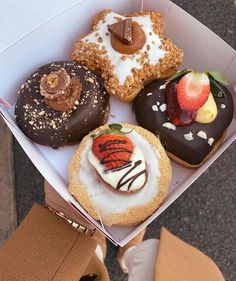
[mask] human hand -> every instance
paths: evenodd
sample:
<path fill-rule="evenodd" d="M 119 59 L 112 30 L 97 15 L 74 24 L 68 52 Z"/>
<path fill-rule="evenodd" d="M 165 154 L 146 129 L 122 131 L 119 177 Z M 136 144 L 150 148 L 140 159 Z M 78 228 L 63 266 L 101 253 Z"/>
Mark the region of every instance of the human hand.
<path fill-rule="evenodd" d="M 63 213 L 66 217 L 79 224 L 89 229 L 94 229 L 94 226 L 93 226 L 78 213 L 76 211 L 72 206 L 61 197 L 49 183 L 45 180 L 44 182 L 45 198 L 45 203 L 52 208 L 58 211 Z"/>

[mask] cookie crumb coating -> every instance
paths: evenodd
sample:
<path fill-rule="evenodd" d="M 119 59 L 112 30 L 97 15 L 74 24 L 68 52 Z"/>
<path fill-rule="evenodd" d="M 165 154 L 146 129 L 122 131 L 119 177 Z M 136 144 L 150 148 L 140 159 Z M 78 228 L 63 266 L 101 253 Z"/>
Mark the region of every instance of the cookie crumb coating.
<path fill-rule="evenodd" d="M 104 10 L 95 17 L 93 23 L 93 31 L 89 34 L 78 40 L 74 47 L 72 58 L 84 65 L 93 70 L 99 71 L 105 82 L 105 87 L 109 93 L 126 102 L 132 101 L 145 84 L 155 79 L 166 78 L 175 73 L 182 61 L 183 56 L 183 52 L 168 39 L 164 37 L 163 31 L 162 20 L 160 13 L 153 11 L 144 11 L 139 13 L 135 13 L 127 16 L 138 22 L 146 32 L 147 41 L 143 48 L 132 55 L 120 54 L 120 60 L 115 62 L 112 56 L 117 56 L 117 52 L 112 53 L 109 37 L 110 33 L 105 31 L 105 24 L 114 22 L 114 20 L 124 19 L 126 17 L 114 13 L 110 10 Z M 134 67 L 132 67 L 125 77 L 125 79 L 119 79 L 116 69 L 117 65 L 121 64 L 126 61 L 132 62 Z M 159 51 L 160 55 L 159 61 L 153 63 L 151 51 L 158 48 L 157 57 Z M 142 25 L 142 22 L 150 23 L 151 20 L 151 27 L 147 24 L 148 28 Z M 100 29 L 105 33 L 100 36 Z M 124 66 L 123 71 L 126 71 Z M 104 36 L 106 40 L 102 39 Z"/>

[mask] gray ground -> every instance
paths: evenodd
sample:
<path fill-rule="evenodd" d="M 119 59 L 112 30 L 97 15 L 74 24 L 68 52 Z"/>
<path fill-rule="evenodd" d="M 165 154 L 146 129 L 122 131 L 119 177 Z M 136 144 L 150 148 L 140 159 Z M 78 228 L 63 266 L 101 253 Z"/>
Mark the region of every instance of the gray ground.
<path fill-rule="evenodd" d="M 235 213 L 236 209 L 235 190 L 236 175 L 235 171 L 236 167 L 236 143 L 234 143 L 189 189 L 156 220 L 149 226 L 145 238 L 158 238 L 160 227 L 165 226 L 175 234 L 187 242 L 199 248 L 215 260 L 223 272 L 226 280 L 231 281 L 236 280 L 236 238 L 235 240 L 236 224 Z M 201 0 L 176 0 L 173 1 L 202 22 L 224 39 L 228 43 L 236 49 L 236 9 L 234 0 L 211 0 L 207 1 Z M 15 174 L 17 213 L 18 223 L 20 223 L 34 202 L 43 202 L 43 179 L 15 140 L 14 147 Z M 106 261 L 112 281 L 117 281 L 126 280 L 126 278 L 121 272 L 116 261 L 116 248 L 110 244 Z"/>

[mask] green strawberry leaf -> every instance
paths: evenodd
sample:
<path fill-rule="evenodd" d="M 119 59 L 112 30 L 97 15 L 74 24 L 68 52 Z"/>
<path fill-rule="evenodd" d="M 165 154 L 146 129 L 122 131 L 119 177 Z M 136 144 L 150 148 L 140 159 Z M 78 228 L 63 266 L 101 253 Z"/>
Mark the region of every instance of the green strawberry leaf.
<path fill-rule="evenodd" d="M 228 78 L 224 73 L 217 71 L 210 71 L 207 73 L 211 75 L 209 76 L 212 76 L 214 79 L 215 80 L 220 83 L 225 85 L 229 85 L 230 84 L 230 80 Z"/>
<path fill-rule="evenodd" d="M 89 136 L 94 139 L 99 137 L 105 134 L 109 134 L 113 133 L 124 134 L 121 130 L 122 129 L 122 125 L 117 123 L 113 123 L 108 125 L 109 128 L 106 129 L 101 131 L 97 134 L 93 134 Z"/>
<path fill-rule="evenodd" d="M 179 71 L 177 72 L 168 79 L 167 80 L 168 84 L 170 81 L 175 81 L 179 80 L 185 75 L 193 71 L 191 70 L 193 69 L 185 69 L 181 71 Z"/>
<path fill-rule="evenodd" d="M 226 93 L 223 88 L 220 84 L 220 83 L 216 81 L 213 77 L 209 76 L 210 84 L 211 93 L 214 95 L 212 96 L 219 97 L 221 98 L 226 96 Z"/>
<path fill-rule="evenodd" d="M 112 130 L 116 130 L 120 131 L 122 129 L 122 125 L 117 123 L 111 123 L 113 124 L 109 124 L 109 128 Z"/>

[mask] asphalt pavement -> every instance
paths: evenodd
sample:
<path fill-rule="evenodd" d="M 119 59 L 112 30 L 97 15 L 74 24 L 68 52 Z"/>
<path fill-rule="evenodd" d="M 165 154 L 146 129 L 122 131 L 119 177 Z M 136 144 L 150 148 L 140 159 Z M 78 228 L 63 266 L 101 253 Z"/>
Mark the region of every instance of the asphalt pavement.
<path fill-rule="evenodd" d="M 224 275 L 226 280 L 231 281 L 236 280 L 236 221 L 235 217 L 236 211 L 235 189 L 236 181 L 236 142 L 229 147 L 229 148 L 199 179 L 156 220 L 149 226 L 145 238 L 159 238 L 160 227 L 164 226 L 185 241 L 197 247 L 211 257 L 218 264 Z M 174 2 L 195 17 L 221 37 L 234 48 L 236 49 L 236 3 L 232 0 L 196 0 L 192 1 L 188 0 L 175 0 Z M 16 141 L 14 141 L 15 188 L 17 213 L 17 221 L 20 223 L 34 202 L 43 203 L 43 178 L 30 161 Z M 126 280 L 126 276 L 122 274 L 116 261 L 116 247 L 109 243 L 108 254 L 106 260 L 110 275 L 112 281 L 117 281 Z"/>

